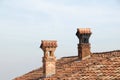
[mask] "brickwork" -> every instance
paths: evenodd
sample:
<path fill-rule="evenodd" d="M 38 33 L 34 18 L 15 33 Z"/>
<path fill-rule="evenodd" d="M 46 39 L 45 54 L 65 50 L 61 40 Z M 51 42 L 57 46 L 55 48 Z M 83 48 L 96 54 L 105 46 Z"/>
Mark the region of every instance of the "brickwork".
<path fill-rule="evenodd" d="M 78 57 L 82 60 L 83 60 L 90 57 L 91 52 L 90 51 L 90 47 L 89 38 L 91 34 L 90 28 L 79 28 L 78 30 L 77 28 L 77 33 L 76 34 L 79 40 L 78 49 Z"/>
<path fill-rule="evenodd" d="M 41 46 L 40 47 L 43 51 L 44 52 L 43 61 L 43 77 L 49 77 L 56 73 L 56 58 L 54 54 L 55 50 L 57 46 L 57 45 L 56 41 L 52 40 L 44 40 L 42 41 L 41 42 Z"/>
<path fill-rule="evenodd" d="M 83 43 L 79 44 L 78 45 L 78 54 L 79 58 L 83 60 L 90 57 L 91 52 L 90 51 L 90 44 L 86 43 L 81 44 Z"/>

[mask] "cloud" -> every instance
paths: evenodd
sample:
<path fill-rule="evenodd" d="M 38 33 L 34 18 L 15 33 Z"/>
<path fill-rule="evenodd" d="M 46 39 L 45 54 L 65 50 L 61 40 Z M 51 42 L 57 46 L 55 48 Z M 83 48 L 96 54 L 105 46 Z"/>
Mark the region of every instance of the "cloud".
<path fill-rule="evenodd" d="M 4 5 L 8 6 L 10 10 L 11 9 L 15 10 L 12 12 L 15 14 L 14 11 L 20 11 L 22 12 L 20 12 L 23 17 L 27 17 L 27 16 L 29 17 L 36 16 L 35 13 L 41 13 L 51 16 L 51 19 L 54 21 L 58 20 L 59 21 L 68 19 L 70 20 L 71 18 L 75 20 L 81 19 L 80 18 L 84 20 L 85 19 L 87 20 L 85 21 L 90 21 L 90 19 L 94 22 L 96 23 L 97 21 L 97 23 L 102 22 L 102 23 L 105 22 L 114 22 L 118 21 L 118 19 L 120 19 L 115 17 L 119 17 L 120 11 L 117 9 L 111 6 L 108 7 L 104 5 L 100 5 L 100 4 L 95 6 L 94 4 L 93 6 L 91 5 L 86 6 L 82 5 L 66 5 L 61 3 L 51 2 L 40 0 L 23 0 L 17 1 L 13 0 L 11 1 L 7 1 Z M 111 17 L 116 18 L 116 19 L 111 19 Z M 60 20 L 56 19 L 59 18 Z M 39 14 L 36 15 L 39 16 Z M 41 18 L 44 19 L 44 18 L 45 17 Z M 24 13 L 27 12 L 26 14 Z M 96 4 L 98 4 L 97 2 Z M 17 12 L 16 14 L 18 14 Z M 23 12 L 23 16 L 22 14 Z"/>
<path fill-rule="evenodd" d="M 13 9 L 17 9 L 15 10 L 20 9 L 21 9 L 29 11 L 29 10 L 32 11 L 41 11 L 53 14 L 56 12 L 60 13 L 59 12 L 61 13 L 59 14 L 63 13 L 64 14 L 65 13 L 69 15 L 70 14 L 78 14 L 76 15 L 81 14 L 83 15 L 84 13 L 84 15 L 89 13 L 90 15 L 93 14 L 93 15 L 96 14 L 100 13 L 100 14 L 105 11 L 104 10 L 103 8 L 105 7 L 99 6 L 95 6 L 97 7 L 91 6 L 85 6 L 81 5 L 83 6 L 79 5 L 75 6 L 70 6 L 58 4 L 48 2 L 36 0 L 32 1 L 34 0 L 27 0 L 17 1 L 14 0 L 6 2 L 6 4 L 5 5 Z M 95 11 L 97 12 L 94 12 Z"/>

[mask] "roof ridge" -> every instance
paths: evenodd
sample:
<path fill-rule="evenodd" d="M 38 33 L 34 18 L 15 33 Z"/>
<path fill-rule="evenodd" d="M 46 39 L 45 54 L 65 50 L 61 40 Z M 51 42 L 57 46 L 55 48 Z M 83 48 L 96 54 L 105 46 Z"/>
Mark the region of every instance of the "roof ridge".
<path fill-rule="evenodd" d="M 94 53 L 90 55 L 93 57 L 111 57 L 115 56 L 116 57 L 120 57 L 120 50 L 113 50 L 115 51 L 104 52 Z"/>

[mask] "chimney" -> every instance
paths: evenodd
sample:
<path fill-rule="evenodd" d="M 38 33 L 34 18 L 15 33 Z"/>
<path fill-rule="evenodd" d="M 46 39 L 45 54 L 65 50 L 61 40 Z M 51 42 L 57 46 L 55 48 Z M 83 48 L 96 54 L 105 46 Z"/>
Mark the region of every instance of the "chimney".
<path fill-rule="evenodd" d="M 90 57 L 91 52 L 90 49 L 91 47 L 90 46 L 89 39 L 92 33 L 91 32 L 90 28 L 78 28 L 77 31 L 76 36 L 77 36 L 79 40 L 78 47 L 78 55 L 79 59 L 83 60 Z"/>
<path fill-rule="evenodd" d="M 44 54 L 43 59 L 42 57 L 43 67 L 43 77 L 49 77 L 54 74 L 56 73 L 56 58 L 54 54 L 55 51 L 57 46 L 57 41 L 53 40 L 42 40 L 41 43 L 40 48 L 43 50 Z"/>

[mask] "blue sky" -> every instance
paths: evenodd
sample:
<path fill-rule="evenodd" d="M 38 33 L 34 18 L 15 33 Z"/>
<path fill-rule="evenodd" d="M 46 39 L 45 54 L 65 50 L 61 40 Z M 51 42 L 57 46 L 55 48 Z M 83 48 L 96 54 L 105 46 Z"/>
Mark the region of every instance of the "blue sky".
<path fill-rule="evenodd" d="M 10 80 L 17 76 L 19 76 L 34 69 L 38 68 L 43 65 L 41 61 L 43 54 L 42 50 L 39 47 L 41 40 L 51 39 L 59 41 L 58 42 L 58 46 L 55 53 L 56 57 L 59 58 L 63 56 L 68 56 L 77 55 L 77 47 L 78 39 L 75 34 L 77 30 L 77 28 L 79 28 L 83 27 L 83 28 L 87 27 L 91 28 L 92 31 L 92 35 L 90 39 L 91 47 L 91 52 L 108 51 L 118 49 L 120 49 L 120 36 L 119 38 L 120 32 L 120 1 L 118 0 L 0 0 L 0 54 L 0 65 L 1 63 L 0 69 L 1 67 L 0 76 L 0 80 Z"/>

